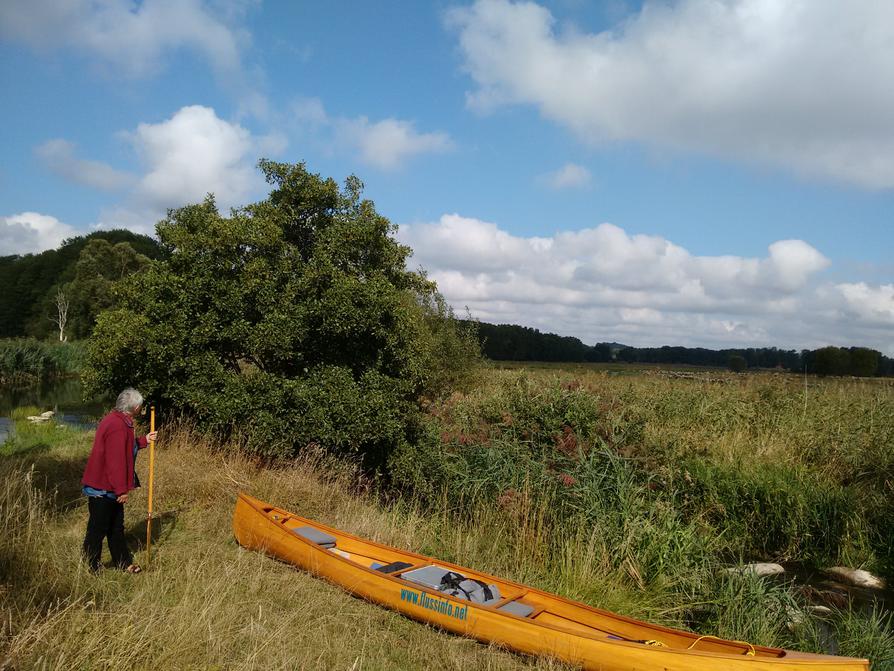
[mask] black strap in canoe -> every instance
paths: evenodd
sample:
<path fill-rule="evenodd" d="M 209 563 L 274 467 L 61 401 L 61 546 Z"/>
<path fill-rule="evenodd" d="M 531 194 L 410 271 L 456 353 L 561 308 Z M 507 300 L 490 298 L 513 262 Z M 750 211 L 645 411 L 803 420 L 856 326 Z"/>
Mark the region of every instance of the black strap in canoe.
<path fill-rule="evenodd" d="M 463 593 L 467 600 L 471 601 L 471 592 L 462 587 L 461 583 L 467 580 L 475 583 L 482 588 L 486 602 L 493 599 L 493 593 L 489 586 L 482 581 L 472 578 L 467 577 L 455 572 L 449 571 L 442 578 L 439 590 L 444 591 L 450 589 L 454 589 Z"/>

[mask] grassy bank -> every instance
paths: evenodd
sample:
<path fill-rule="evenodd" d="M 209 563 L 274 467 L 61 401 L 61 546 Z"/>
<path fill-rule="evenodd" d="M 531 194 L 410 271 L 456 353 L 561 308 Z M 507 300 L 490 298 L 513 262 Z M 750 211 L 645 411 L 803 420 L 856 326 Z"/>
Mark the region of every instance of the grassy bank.
<path fill-rule="evenodd" d="M 0 339 L 0 384 L 29 384 L 54 377 L 75 374 L 81 370 L 85 359 L 85 348 L 83 342 L 54 342 L 42 341 L 32 338 L 18 338 L 16 339 Z"/>
<path fill-rule="evenodd" d="M 277 562 L 239 548 L 232 539 L 230 517 L 236 491 L 243 489 L 293 511 L 380 541 L 453 560 L 632 615 L 679 626 L 698 623 L 702 632 L 818 651 L 829 631 L 840 643 L 842 654 L 870 655 L 877 669 L 894 669 L 894 639 L 888 621 L 847 611 L 834 614 L 824 625 L 808 616 L 791 618 L 803 605 L 796 594 L 756 579 L 726 574 L 709 561 L 687 565 L 685 571 L 672 564 L 676 544 L 702 543 L 682 516 L 655 510 L 645 533 L 616 519 L 597 525 L 555 528 L 547 499 L 531 480 L 520 482 L 513 495 L 501 503 L 434 486 L 427 496 L 398 496 L 385 503 L 368 481 L 341 464 L 310 453 L 298 461 L 267 468 L 184 429 L 166 429 L 157 454 L 156 521 L 152 568 L 137 578 L 108 570 L 92 577 L 78 560 L 87 512 L 78 485 L 92 435 L 55 426 L 33 426 L 20 422 L 17 436 L 0 460 L 0 576 L 3 593 L 2 657 L 14 668 L 131 668 L 565 669 L 553 661 L 523 657 L 440 632 L 349 596 L 341 590 Z M 145 491 L 140 490 L 128 505 L 128 524 L 135 550 L 144 537 Z M 604 534 L 618 524 L 628 540 L 611 548 Z M 634 480 L 625 505 L 642 512 Z M 145 476 L 147 462 L 141 457 L 139 472 Z"/>

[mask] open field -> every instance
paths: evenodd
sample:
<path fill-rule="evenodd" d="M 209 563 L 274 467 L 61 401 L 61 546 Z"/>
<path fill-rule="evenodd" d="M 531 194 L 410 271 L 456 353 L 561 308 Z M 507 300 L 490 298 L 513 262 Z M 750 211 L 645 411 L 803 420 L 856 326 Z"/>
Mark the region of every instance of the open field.
<path fill-rule="evenodd" d="M 78 559 L 87 514 L 78 482 L 90 447 L 91 433 L 21 422 L 14 442 L 0 449 L 0 573 L 3 609 L 1 668 L 216 668 L 465 669 L 566 668 L 552 661 L 530 659 L 442 633 L 353 598 L 334 587 L 235 545 L 229 526 L 235 493 L 241 489 L 299 513 L 374 539 L 475 567 L 631 615 L 722 636 L 817 651 L 835 641 L 841 653 L 870 657 L 874 669 L 894 669 L 894 638 L 890 617 L 844 607 L 822 620 L 811 615 L 800 591 L 722 570 L 738 560 L 781 559 L 862 566 L 890 577 L 890 516 L 894 431 L 894 386 L 849 380 L 808 380 L 788 376 L 705 373 L 703 378 L 649 372 L 633 376 L 551 368 L 547 370 L 484 370 L 476 388 L 428 405 L 424 436 L 393 458 L 391 480 L 360 475 L 348 463 L 310 452 L 297 460 L 265 467 L 184 427 L 164 427 L 157 456 L 155 541 L 151 568 L 138 577 L 107 571 L 92 577 Z M 144 539 L 145 490 L 138 490 L 127 510 L 133 550 Z M 145 481 L 146 455 L 137 466 Z"/>

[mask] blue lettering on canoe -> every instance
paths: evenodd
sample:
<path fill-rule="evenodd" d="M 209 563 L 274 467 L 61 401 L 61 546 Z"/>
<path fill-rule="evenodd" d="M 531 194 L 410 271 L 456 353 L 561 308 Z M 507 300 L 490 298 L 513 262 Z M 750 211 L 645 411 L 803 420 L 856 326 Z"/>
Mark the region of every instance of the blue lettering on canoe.
<path fill-rule="evenodd" d="M 401 588 L 401 600 L 405 602 L 425 608 L 464 621 L 467 617 L 467 607 L 459 607 L 448 601 L 434 597 L 424 592 Z"/>

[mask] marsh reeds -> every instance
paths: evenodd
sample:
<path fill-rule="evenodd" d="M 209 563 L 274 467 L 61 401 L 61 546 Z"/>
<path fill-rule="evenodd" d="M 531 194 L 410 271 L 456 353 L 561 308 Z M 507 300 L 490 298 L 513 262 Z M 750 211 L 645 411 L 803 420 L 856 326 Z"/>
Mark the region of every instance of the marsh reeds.
<path fill-rule="evenodd" d="M 40 341 L 33 338 L 18 338 L 14 339 L 0 339 L 0 384 L 14 384 L 31 383 L 56 376 L 77 373 L 82 367 L 85 356 L 85 349 L 82 342 L 63 343 Z"/>

